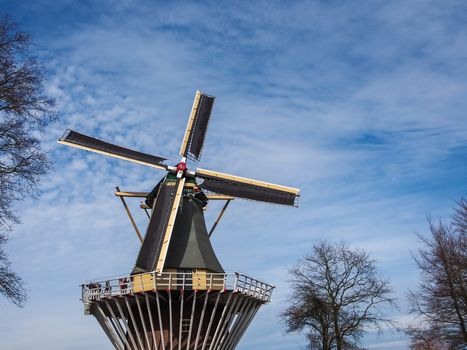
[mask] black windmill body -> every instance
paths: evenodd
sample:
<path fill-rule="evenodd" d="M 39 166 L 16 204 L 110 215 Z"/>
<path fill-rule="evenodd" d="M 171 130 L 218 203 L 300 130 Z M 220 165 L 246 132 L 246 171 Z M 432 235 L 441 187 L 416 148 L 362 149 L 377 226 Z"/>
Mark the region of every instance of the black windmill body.
<path fill-rule="evenodd" d="M 196 163 L 200 158 L 215 97 L 197 91 L 180 150 L 181 160 L 175 167 L 165 164 L 166 158 L 151 155 L 135 151 L 68 130 L 58 142 L 71 146 L 134 162 L 168 172 L 150 193 L 128 192 L 128 196 L 145 197 L 144 209 L 150 209 L 149 222 L 131 275 L 122 278 L 83 285 L 83 300 L 86 312 L 96 317 L 116 349 L 218 349 L 234 349 L 260 305 L 269 301 L 273 287 L 264 283 L 236 273 L 230 274 L 225 273 L 211 245 L 209 233 L 204 218 L 204 211 L 209 199 L 224 199 L 226 203 L 218 219 L 232 199 L 241 198 L 285 205 L 295 205 L 299 193 L 298 189 L 273 184 L 199 168 L 194 171 L 187 168 L 187 158 Z M 126 195 L 118 192 L 121 199 Z"/>

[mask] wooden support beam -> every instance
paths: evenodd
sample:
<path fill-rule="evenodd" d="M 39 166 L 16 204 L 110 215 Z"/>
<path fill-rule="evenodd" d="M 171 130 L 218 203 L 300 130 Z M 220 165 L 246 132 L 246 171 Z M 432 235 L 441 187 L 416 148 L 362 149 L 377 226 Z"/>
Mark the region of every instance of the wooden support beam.
<path fill-rule="evenodd" d="M 224 195 L 218 195 L 210 194 L 208 195 L 207 196 L 208 200 L 234 200 L 235 198 L 236 197 Z"/>
<path fill-rule="evenodd" d="M 143 239 L 134 220 L 123 196 L 119 196 L 119 197 L 121 200 L 127 214 L 132 224 L 141 243 L 143 243 Z M 116 190 L 117 190 L 116 193 L 121 191 L 117 185 Z"/>
<path fill-rule="evenodd" d="M 114 194 L 117 196 L 122 197 L 130 197 L 141 198 L 145 198 L 148 194 L 148 192 L 130 192 L 117 190 Z"/>
<path fill-rule="evenodd" d="M 143 198 L 144 198 L 150 193 L 146 192 L 141 192 L 121 191 L 117 191 L 116 190 L 115 195 L 121 197 Z M 235 198 L 236 197 L 226 195 L 210 194 L 205 195 L 207 196 L 208 200 L 234 200 Z"/>
<path fill-rule="evenodd" d="M 210 238 L 215 229 L 222 217 L 228 206 L 231 201 L 231 199 L 230 199 L 228 200 L 227 200 L 222 209 L 217 219 L 210 230 L 208 235 Z"/>
<path fill-rule="evenodd" d="M 236 197 L 221 195 L 207 195 L 208 200 L 226 200 L 228 201 L 235 200 Z M 140 203 L 140 208 L 145 209 L 151 209 L 151 207 L 150 207 L 143 202 Z"/>

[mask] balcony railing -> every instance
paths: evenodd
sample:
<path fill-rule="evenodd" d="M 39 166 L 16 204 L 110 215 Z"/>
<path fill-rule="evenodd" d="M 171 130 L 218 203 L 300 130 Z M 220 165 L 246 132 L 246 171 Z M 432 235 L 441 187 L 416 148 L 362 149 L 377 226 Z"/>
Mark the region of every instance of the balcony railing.
<path fill-rule="evenodd" d="M 162 290 L 213 290 L 238 292 L 255 298 L 265 302 L 269 302 L 274 287 L 268 284 L 239 273 L 213 273 L 197 272 L 189 273 L 167 272 L 159 273 L 155 272 L 151 272 L 124 277 L 87 283 L 82 285 L 82 297 L 84 303 L 101 300 L 117 296 L 129 295 L 151 291 Z"/>

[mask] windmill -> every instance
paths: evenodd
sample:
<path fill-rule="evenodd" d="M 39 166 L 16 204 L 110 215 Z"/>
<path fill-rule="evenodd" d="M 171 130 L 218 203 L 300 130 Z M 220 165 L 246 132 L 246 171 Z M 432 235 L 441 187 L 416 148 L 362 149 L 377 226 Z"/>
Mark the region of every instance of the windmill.
<path fill-rule="evenodd" d="M 165 171 L 165 175 L 150 193 L 122 192 L 117 188 L 116 195 L 120 197 L 142 242 L 135 264 L 130 274 L 121 278 L 82 284 L 82 298 L 86 314 L 94 315 L 116 349 L 152 349 L 221 350 L 234 349 L 261 305 L 270 301 L 273 286 L 239 273 L 225 273 L 211 245 L 210 236 L 231 200 L 239 198 L 291 206 L 295 206 L 299 193 L 298 189 L 199 168 L 192 170 L 187 167 L 187 160 L 199 162 L 201 155 L 215 97 L 197 91 L 180 149 L 181 161 L 175 165 L 166 165 L 167 159 L 118 146 L 68 129 L 58 142 L 70 146 L 133 162 Z M 140 235 L 123 197 L 142 197 L 146 199 L 141 208 L 150 210 L 149 219 L 144 238 Z M 203 210 L 209 200 L 224 199 L 226 203 L 211 231 L 207 231 Z"/>

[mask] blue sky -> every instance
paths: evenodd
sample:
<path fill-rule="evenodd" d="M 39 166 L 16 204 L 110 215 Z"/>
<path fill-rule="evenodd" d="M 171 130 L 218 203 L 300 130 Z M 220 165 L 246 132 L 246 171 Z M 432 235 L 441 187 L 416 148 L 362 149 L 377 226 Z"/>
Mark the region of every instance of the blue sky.
<path fill-rule="evenodd" d="M 418 275 L 409 253 L 418 247 L 416 233 L 427 234 L 426 215 L 444 219 L 449 216 L 455 200 L 467 192 L 467 44 L 466 5 L 464 1 L 293 1 L 177 2 L 147 1 L 26 1 L 0 0 L 0 8 L 34 36 L 34 53 L 42 59 L 48 70 L 47 91 L 59 101 L 61 119 L 43 135 L 44 147 L 55 161 L 55 171 L 42 182 L 42 196 L 38 201 L 26 200 L 18 205 L 24 224 L 16 227 L 7 248 L 16 269 L 25 279 L 30 301 L 20 310 L 0 299 L 0 349 L 112 349 L 96 321 L 83 315 L 78 284 L 87 280 L 129 272 L 133 265 L 139 244 L 118 200 L 113 195 L 115 185 L 127 190 L 148 190 L 163 175 L 160 171 L 59 146 L 56 141 L 67 127 L 128 147 L 177 160 L 177 154 L 196 88 L 217 96 L 201 166 L 212 169 L 302 188 L 299 209 L 235 200 L 215 233 L 213 244 L 225 270 L 243 272 L 277 285 L 272 303 L 261 309 L 238 349 L 301 349 L 305 343 L 302 335 L 286 336 L 278 315 L 286 306 L 289 293 L 287 270 L 319 240 L 346 241 L 355 247 L 367 249 L 376 260 L 383 276 L 390 278 L 401 308 L 391 315 L 402 325 L 409 321 L 403 295 L 417 283 Z M 404 338 L 388 331 L 380 337 L 370 334 L 364 342 L 368 349 L 406 349 Z M 211 205 L 208 221 L 216 214 L 216 205 Z M 137 221 L 143 226 L 146 217 L 140 211 Z M 136 210 L 138 201 L 130 203 Z"/>

